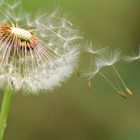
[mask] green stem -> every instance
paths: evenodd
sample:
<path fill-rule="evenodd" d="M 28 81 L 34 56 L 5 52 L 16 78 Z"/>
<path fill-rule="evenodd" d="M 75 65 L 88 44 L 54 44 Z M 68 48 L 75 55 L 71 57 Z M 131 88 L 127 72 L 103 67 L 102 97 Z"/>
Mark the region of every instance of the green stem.
<path fill-rule="evenodd" d="M 5 89 L 4 95 L 1 108 L 0 117 L 0 140 L 3 140 L 3 137 L 6 126 L 7 119 L 10 106 L 13 92 L 12 88 L 10 86 L 6 86 Z"/>

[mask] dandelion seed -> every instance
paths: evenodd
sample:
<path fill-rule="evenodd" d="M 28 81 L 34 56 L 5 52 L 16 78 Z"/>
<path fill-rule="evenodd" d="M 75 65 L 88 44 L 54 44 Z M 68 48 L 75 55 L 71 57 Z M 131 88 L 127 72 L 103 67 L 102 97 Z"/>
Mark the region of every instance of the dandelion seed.
<path fill-rule="evenodd" d="M 20 7 L 20 3 L 15 3 L 11 5 L 7 4 L 3 0 L 0 4 L 0 11 L 2 19 L 0 23 L 0 89 L 5 85 L 13 86 L 12 87 L 16 93 L 20 90 L 27 94 L 32 93 L 36 94 L 43 90 L 50 91 L 54 89 L 55 87 L 60 86 L 62 82 L 66 80 L 73 72 L 77 66 L 78 60 L 79 58 L 80 40 L 82 38 L 79 34 L 77 30 L 75 30 L 70 22 L 64 18 L 58 15 L 58 13 L 56 12 L 50 14 L 41 12 L 33 19 L 29 18 L 31 17 L 29 13 L 22 14 L 25 13 L 20 10 L 17 12 Z"/>
<path fill-rule="evenodd" d="M 137 60 L 140 60 L 140 45 L 139 48 L 139 52 L 137 56 L 135 55 L 129 56 L 125 56 L 123 60 L 130 63 Z"/>
<path fill-rule="evenodd" d="M 92 91 L 92 86 L 90 78 L 88 81 L 88 87 L 89 91 Z"/>

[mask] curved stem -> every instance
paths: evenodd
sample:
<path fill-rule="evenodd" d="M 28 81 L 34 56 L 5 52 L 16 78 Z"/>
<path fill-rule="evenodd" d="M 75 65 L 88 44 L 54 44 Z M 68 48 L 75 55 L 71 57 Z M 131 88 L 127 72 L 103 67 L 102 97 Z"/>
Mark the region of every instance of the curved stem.
<path fill-rule="evenodd" d="M 1 108 L 0 117 L 0 140 L 3 140 L 3 137 L 6 126 L 7 119 L 9 111 L 10 106 L 13 93 L 13 91 L 11 87 L 10 86 L 6 86 L 5 89 L 4 95 Z"/>

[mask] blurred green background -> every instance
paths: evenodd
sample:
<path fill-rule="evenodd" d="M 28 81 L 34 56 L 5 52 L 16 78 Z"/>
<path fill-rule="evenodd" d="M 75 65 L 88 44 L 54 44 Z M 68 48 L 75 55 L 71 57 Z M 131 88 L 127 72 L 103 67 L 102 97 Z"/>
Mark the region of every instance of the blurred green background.
<path fill-rule="evenodd" d="M 140 69 L 140 63 L 127 64 L 123 63 L 120 63 L 116 66 L 124 79 L 134 94 L 126 100 L 117 95 L 108 84 L 99 77 L 97 77 L 92 81 L 94 90 L 90 93 L 87 88 L 87 83 L 86 79 L 77 77 L 75 73 L 71 79 L 64 83 L 62 87 L 56 90 L 50 95 L 41 94 L 40 96 L 31 96 L 15 95 L 12 104 L 9 116 L 7 129 L 5 135 L 5 140 L 140 140 L 140 96 L 139 92 L 140 86 L 140 77 L 139 73 Z M 93 42 L 97 42 L 103 46 L 108 46 L 111 48 L 119 48 L 123 50 L 124 54 L 130 54 L 134 52 L 137 52 L 140 41 L 140 0 L 23 0 L 23 6 L 25 10 L 35 14 L 38 8 L 43 9 L 52 10 L 59 7 L 70 16 L 74 25 L 79 28 L 83 36 L 88 40 L 93 40 Z M 0 98 L 1 100 L 3 95 L 1 93 Z"/>

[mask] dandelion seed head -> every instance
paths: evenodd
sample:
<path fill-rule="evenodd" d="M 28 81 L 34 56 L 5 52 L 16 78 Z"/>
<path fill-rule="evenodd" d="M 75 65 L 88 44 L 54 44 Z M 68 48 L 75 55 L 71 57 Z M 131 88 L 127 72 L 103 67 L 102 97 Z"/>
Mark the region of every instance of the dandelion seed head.
<path fill-rule="evenodd" d="M 22 11 L 20 7 L 20 2 L 15 3 L 11 5 L 6 3 L 4 1 L 0 3 L 0 11 L 2 19 L 0 23 L 0 88 L 2 88 L 7 84 L 13 87 L 15 92 L 22 91 L 25 93 L 39 93 L 44 90 L 47 91 L 52 91 L 55 87 L 60 86 L 62 82 L 66 80 L 74 71 L 77 65 L 79 58 L 80 39 L 82 38 L 78 30 L 74 29 L 71 23 L 56 12 L 49 13 L 40 11 L 35 18 L 31 18 L 30 14 Z"/>

